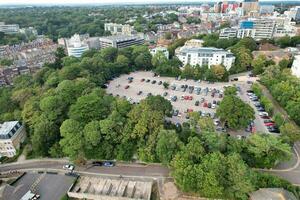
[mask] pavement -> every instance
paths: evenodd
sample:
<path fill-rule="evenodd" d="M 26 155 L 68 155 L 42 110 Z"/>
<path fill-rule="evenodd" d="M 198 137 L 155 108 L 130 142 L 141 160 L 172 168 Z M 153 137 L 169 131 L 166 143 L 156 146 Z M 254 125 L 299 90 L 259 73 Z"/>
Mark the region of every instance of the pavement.
<path fill-rule="evenodd" d="M 76 166 L 74 171 L 80 174 L 91 175 L 111 175 L 127 177 L 145 177 L 154 178 L 165 177 L 169 177 L 169 168 L 156 164 L 141 165 L 133 164 L 117 164 L 113 167 L 109 167 L 91 166 L 90 165 L 84 166 Z M 29 171 L 36 170 L 34 171 L 43 170 L 52 170 L 66 173 L 67 171 L 62 169 L 63 165 L 70 163 L 65 160 L 36 160 L 32 161 L 28 161 L 12 163 L 10 164 L 0 165 L 0 173 L 16 170 L 23 171 Z"/>

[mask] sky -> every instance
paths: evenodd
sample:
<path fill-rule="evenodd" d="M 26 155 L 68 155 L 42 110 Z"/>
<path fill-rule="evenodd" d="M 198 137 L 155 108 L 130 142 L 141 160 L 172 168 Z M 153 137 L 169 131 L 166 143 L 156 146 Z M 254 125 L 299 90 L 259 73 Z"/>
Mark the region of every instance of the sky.
<path fill-rule="evenodd" d="M 167 3 L 174 2 L 206 2 L 219 1 L 217 0 L 146 0 L 148 1 L 142 0 L 0 0 L 0 5 L 15 4 L 107 4 L 130 3 L 146 3 L 144 2 L 150 3 L 154 2 L 158 3 L 169 2 Z M 262 1 L 282 1 L 280 0 L 259 0 Z"/>

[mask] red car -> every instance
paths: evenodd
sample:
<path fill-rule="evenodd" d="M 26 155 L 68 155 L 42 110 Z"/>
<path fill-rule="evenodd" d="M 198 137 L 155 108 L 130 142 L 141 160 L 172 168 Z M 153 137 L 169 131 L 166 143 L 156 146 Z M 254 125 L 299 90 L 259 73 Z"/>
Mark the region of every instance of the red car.
<path fill-rule="evenodd" d="M 125 89 L 128 89 L 129 87 L 129 85 L 127 85 L 126 84 Z"/>
<path fill-rule="evenodd" d="M 189 96 L 184 96 L 184 100 L 188 100 L 189 98 Z"/>
<path fill-rule="evenodd" d="M 267 126 L 274 126 L 276 124 L 272 123 L 264 123 L 266 127 Z"/>
<path fill-rule="evenodd" d="M 144 77 L 142 80 L 141 78 L 141 82 L 144 82 L 145 81 Z"/>
<path fill-rule="evenodd" d="M 188 113 L 193 112 L 193 109 L 187 109 L 187 111 Z"/>
<path fill-rule="evenodd" d="M 208 107 L 208 106 L 207 102 L 204 102 L 203 105 L 203 107 Z"/>
<path fill-rule="evenodd" d="M 188 97 L 189 100 L 193 100 L 193 97 L 191 96 Z"/>

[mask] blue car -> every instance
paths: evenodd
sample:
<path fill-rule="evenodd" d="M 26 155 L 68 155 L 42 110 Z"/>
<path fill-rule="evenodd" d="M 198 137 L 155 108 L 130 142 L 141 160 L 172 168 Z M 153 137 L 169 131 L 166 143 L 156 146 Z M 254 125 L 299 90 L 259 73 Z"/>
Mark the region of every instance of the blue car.
<path fill-rule="evenodd" d="M 111 161 L 104 161 L 103 164 L 104 167 L 111 167 L 115 166 L 115 163 Z"/>

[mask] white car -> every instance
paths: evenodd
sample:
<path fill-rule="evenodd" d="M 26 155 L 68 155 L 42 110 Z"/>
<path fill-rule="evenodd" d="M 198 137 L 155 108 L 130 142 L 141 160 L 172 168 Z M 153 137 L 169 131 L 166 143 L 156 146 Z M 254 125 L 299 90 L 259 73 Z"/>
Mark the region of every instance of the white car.
<path fill-rule="evenodd" d="M 63 170 L 64 169 L 68 170 L 73 171 L 75 167 L 73 167 L 75 166 L 71 164 L 67 164 L 63 166 Z"/>
<path fill-rule="evenodd" d="M 219 125 L 220 121 L 217 119 L 214 120 L 214 124 L 215 126 Z"/>
<path fill-rule="evenodd" d="M 259 116 L 268 116 L 268 113 L 266 112 L 259 112 Z"/>
<path fill-rule="evenodd" d="M 214 109 L 216 108 L 216 104 L 212 104 L 211 108 Z"/>

